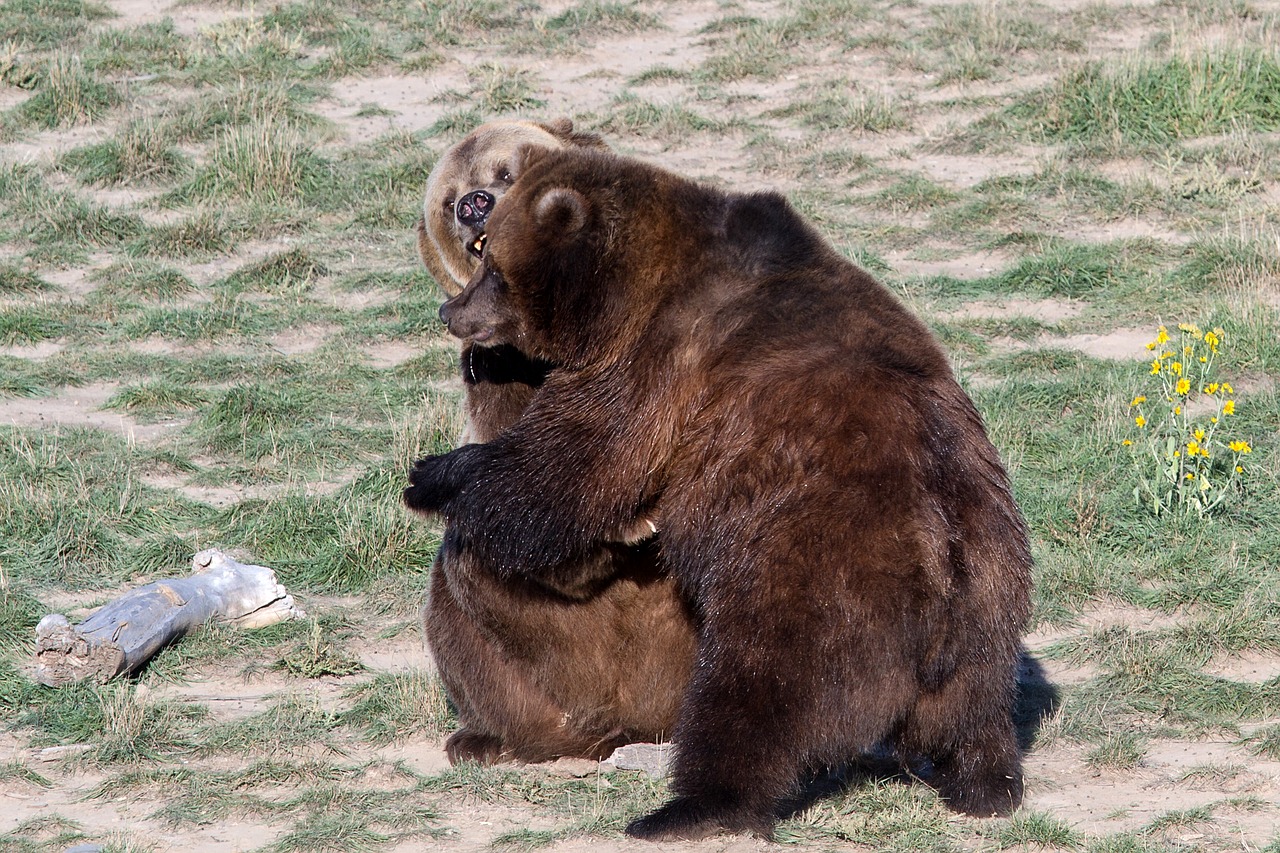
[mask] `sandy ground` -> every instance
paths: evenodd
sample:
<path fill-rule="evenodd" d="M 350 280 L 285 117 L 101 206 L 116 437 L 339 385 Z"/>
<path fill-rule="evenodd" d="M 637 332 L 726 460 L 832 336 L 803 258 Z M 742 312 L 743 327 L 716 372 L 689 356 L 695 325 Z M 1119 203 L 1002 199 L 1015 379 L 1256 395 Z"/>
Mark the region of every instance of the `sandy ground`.
<path fill-rule="evenodd" d="M 1166 839 L 1174 848 L 1193 850 L 1234 837 L 1240 850 L 1253 850 L 1273 838 L 1280 799 L 1280 763 L 1262 760 L 1229 741 L 1153 742 L 1141 766 L 1123 772 L 1090 770 L 1080 750 L 1061 739 L 1026 756 L 1027 808 L 1050 814 L 1085 833 L 1111 834 L 1140 827 L 1161 813 L 1217 803 L 1211 838 L 1193 824 Z M 229 818 L 208 826 L 169 826 L 151 816 L 159 804 L 144 797 L 89 797 L 104 777 L 69 760 L 46 760 L 19 735 L 0 732 L 0 765 L 20 761 L 54 782 L 48 789 L 13 777 L 0 781 L 0 833 L 29 818 L 57 814 L 74 817 L 93 838 L 128 839 L 188 853 L 229 853 L 261 847 L 280 833 L 281 825 Z M 547 116 L 605 105 L 627 77 L 654 65 L 691 68 L 708 56 L 703 27 L 725 13 L 718 2 L 650 3 L 666 25 L 662 30 L 605 38 L 586 51 L 566 57 L 527 58 L 520 62 L 538 76 Z M 461 50 L 431 72 L 414 76 L 383 73 L 338 81 L 316 109 L 337 124 L 348 143 L 373 139 L 391 129 L 418 130 L 431 126 L 449 108 L 437 96 L 449 90 L 465 91 L 474 57 Z M 923 144 L 936 129 L 926 119 L 913 130 L 849 138 L 851 148 L 924 173 L 943 185 L 963 189 L 991 176 L 1034 171 L 1041 151 L 955 156 L 930 153 Z M 101 407 L 115 389 L 107 383 L 68 389 L 50 398 L 0 400 L 0 424 L 89 426 L 118 433 L 135 442 L 152 444 L 183 424 L 180 420 L 145 423 Z M 483 850 L 501 832 L 554 825 L 544 814 L 514 805 L 458 801 L 447 805 L 441 820 L 453 833 L 441 840 L 405 842 L 397 849 Z M 681 171 L 743 190 L 773 185 L 769 177 L 739 168 L 746 158 L 736 137 L 714 147 L 636 141 L 634 152 Z M 205 702 L 219 719 L 249 716 L 281 692 L 301 688 L 268 672 L 246 682 L 236 673 L 210 673 L 205 681 L 156 689 L 155 696 Z M 237 15 L 256 14 L 252 6 L 173 4 L 160 0 L 108 0 L 119 16 L 111 26 L 124 27 L 172 18 L 180 32 L 192 34 Z M 1105 358 L 1144 359 L 1150 329 L 1121 329 L 1100 334 L 1046 335 L 1038 340 Z M 1067 300 L 972 302 L 947 317 L 1029 317 L 1050 325 L 1078 316 L 1082 307 Z M 919 260 L 906 253 L 886 258 L 899 272 L 977 277 L 1006 266 L 1010 257 L 996 250 L 941 260 Z M 548 848 L 557 851 L 645 850 L 754 851 L 769 846 L 745 837 L 656 846 L 636 842 L 590 838 L 560 841 Z M 354 743 L 348 760 L 402 761 L 420 773 L 436 772 L 448 766 L 440 743 L 411 740 L 378 750 Z M 48 158 L 103 133 L 98 128 L 25 140 L 0 152 L 7 162 Z M 776 83 L 747 82 L 737 87 L 758 114 L 785 101 L 806 76 L 830 75 L 829 69 L 808 66 Z M 1074 628 L 1029 636 L 1031 653 L 1054 641 L 1110 624 L 1140 625 L 1151 614 L 1120 609 L 1091 610 Z M 954 92 L 929 88 L 902 68 L 880 69 L 870 57 L 859 71 L 887 92 L 922 91 L 921 97 L 942 98 Z M 370 671 L 409 671 L 430 665 L 415 636 L 367 658 Z M 1256 654 L 1214 664 L 1213 674 L 1259 683 L 1280 675 L 1280 659 Z M 274 247 L 249 244 L 228 257 L 186 270 L 195 281 L 209 280 Z M 318 326 L 280 334 L 271 345 L 283 354 L 305 353 L 319 344 L 331 330 Z M 1106 222 L 1105 240 L 1137 235 L 1178 240 L 1157 221 Z M 187 487 L 193 497 L 219 507 L 253 496 L 250 490 L 202 488 L 167 479 L 154 485 Z M 1146 38 L 1142 32 L 1116 31 L 1089 48 L 1104 56 L 1129 50 Z M 416 354 L 405 346 L 387 342 L 367 353 L 375 366 L 392 366 Z M 1042 661 L 1050 683 L 1069 684 L 1088 677 L 1090 672 Z M 40 361 L 59 351 L 57 342 L 0 349 L 2 353 Z M 324 702 L 336 701 L 346 684 L 322 678 L 304 689 Z M 91 290 L 90 269 L 68 270 L 57 283 L 73 293 Z M 681 86 L 658 86 L 645 89 L 654 100 L 686 98 Z M 966 94 L 1034 84 L 1024 77 L 976 86 Z M 1100 233 L 1078 224 L 1061 228 L 1061 236 L 1093 240 Z M 1225 799 L 1253 797 L 1274 807 L 1258 809 L 1220 805 Z M 112 195 L 104 189 L 102 200 L 116 205 L 137 203 L 144 196 Z M 375 103 L 390 114 L 360 118 L 357 111 Z M 752 12 L 769 11 L 773 3 L 751 3 Z M 785 138 L 785 121 L 772 129 Z M 547 3 L 548 13 L 568 4 Z"/>

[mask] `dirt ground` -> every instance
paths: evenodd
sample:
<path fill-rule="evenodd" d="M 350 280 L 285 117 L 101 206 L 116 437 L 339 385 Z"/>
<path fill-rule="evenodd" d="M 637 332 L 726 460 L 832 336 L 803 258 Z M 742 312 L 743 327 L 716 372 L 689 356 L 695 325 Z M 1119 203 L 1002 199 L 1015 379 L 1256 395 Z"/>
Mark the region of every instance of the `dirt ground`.
<path fill-rule="evenodd" d="M 1280 764 L 1249 753 L 1231 740 L 1154 741 L 1139 766 L 1126 770 L 1095 770 L 1085 762 L 1084 750 L 1060 738 L 1026 756 L 1026 808 L 1054 816 L 1084 834 L 1112 834 L 1145 826 L 1157 815 L 1214 803 L 1213 848 L 1234 836 L 1241 851 L 1256 850 L 1273 840 L 1280 801 Z M 23 763 L 56 783 L 47 789 L 11 776 L 0 781 L 0 832 L 41 814 L 71 815 L 92 836 L 190 853 L 229 853 L 257 848 L 273 840 L 280 827 L 231 817 L 209 825 L 170 826 L 151 817 L 159 804 L 144 797 L 90 797 L 105 776 L 29 748 L 20 733 L 0 733 L 0 764 Z M 590 110 L 612 99 L 622 79 L 659 65 L 690 69 L 707 57 L 705 27 L 726 13 L 720 1 L 694 0 L 652 5 L 666 28 L 604 37 L 585 51 L 565 56 L 520 58 L 539 80 L 545 116 Z M 1029 87 L 1036 75 L 936 88 L 905 67 L 885 67 L 873 54 L 855 54 L 849 75 L 873 81 L 877 92 L 913 96 L 923 108 L 912 129 L 848 136 L 847 146 L 889 165 L 922 171 L 944 186 L 967 188 L 991 176 L 1030 172 L 1046 154 L 1031 147 L 989 156 L 932 154 L 928 142 L 945 128 L 931 120 L 928 103 Z M 339 126 L 347 142 L 371 140 L 394 128 L 417 132 L 433 125 L 449 107 L 437 97 L 447 90 L 467 91 L 469 71 L 485 56 L 464 48 L 430 71 L 408 76 L 388 73 L 339 80 L 316 109 Z M 0 422 L 26 426 L 62 424 L 116 431 L 139 443 L 155 441 L 180 423 L 144 423 L 100 407 L 114 389 L 108 385 L 68 388 L 54 398 L 0 400 Z M 791 180 L 743 167 L 750 159 L 740 135 L 716 145 L 640 139 L 628 141 L 631 152 L 680 171 L 742 190 L 772 187 L 791 190 Z M 457 800 L 441 818 L 451 834 L 438 840 L 404 842 L 395 850 L 485 850 L 494 838 L 511 830 L 547 828 L 555 822 L 530 806 Z M 297 682 L 267 671 L 249 678 L 215 670 L 196 683 L 162 685 L 152 695 L 205 702 L 216 718 L 235 719 L 250 716 L 281 691 L 297 690 Z M 125 27 L 169 18 L 186 34 L 254 9 L 161 0 L 107 0 L 119 16 L 111 25 Z M 922 260 L 907 249 L 884 258 L 898 273 L 979 277 L 1008 265 L 1011 257 L 995 249 Z M 748 838 L 724 838 L 695 843 L 661 845 L 588 837 L 556 841 L 546 849 L 560 851 L 749 851 L 770 846 Z M 441 743 L 411 740 L 377 749 L 352 741 L 347 761 L 380 758 L 428 774 L 448 767 Z M 1145 359 L 1148 329 L 1119 329 L 1104 333 L 1063 335 L 1054 342 L 1101 358 Z M 954 315 L 973 317 L 1029 316 L 1050 324 L 1078 315 L 1081 306 L 1065 298 L 968 304 Z M 758 116 L 785 106 L 808 75 L 820 86 L 825 69 L 812 64 L 773 82 L 747 81 L 736 86 Z M 1083 240 L 1151 236 L 1175 242 L 1186 236 L 1166 229 L 1158 219 L 1131 218 L 1091 225 L 1065 224 L 1058 236 Z M 389 645 L 365 650 L 363 661 L 370 673 L 422 670 L 430 665 L 416 633 L 403 633 Z M 1150 612 L 1097 606 L 1070 629 L 1037 631 L 1026 639 L 1031 655 L 1053 642 L 1111 624 L 1141 625 Z M 0 149 L 5 160 L 46 160 L 103 132 L 93 129 L 46 134 Z M 1257 684 L 1280 676 L 1280 657 L 1255 655 L 1218 664 L 1213 673 Z M 1089 55 L 1116 57 L 1148 37 L 1137 23 L 1090 41 Z M 278 246 L 250 244 L 223 258 L 187 270 L 194 278 L 212 279 Z M 259 494 L 251 488 L 187 487 L 192 497 L 219 507 Z M 306 329 L 278 338 L 280 352 L 303 351 L 324 338 L 324 329 Z M 1089 677 L 1090 671 L 1042 660 L 1048 682 L 1065 686 Z M 1167 839 L 1173 849 L 1196 850 L 1206 837 L 1194 822 Z M 408 347 L 382 343 L 371 355 L 375 364 L 394 365 L 416 354 Z M 337 703 L 347 683 L 322 677 L 308 684 L 322 703 Z M 4 353 L 39 360 L 57 351 L 57 342 L 30 347 L 5 347 Z M 70 269 L 56 282 L 70 291 L 92 288 L 84 270 Z M 682 84 L 649 86 L 647 95 L 657 101 L 685 96 Z M 1274 807 L 1231 809 L 1220 804 L 1233 797 L 1254 797 Z M 751 13 L 767 12 L 778 4 L 752 1 Z M 1095 0 L 1069 0 L 1056 6 L 1085 8 Z M 785 139 L 790 130 L 781 118 L 771 129 Z M 376 116 L 358 114 L 370 103 L 386 111 Z M 529 772 L 568 773 L 582 768 L 562 767 Z M 54 602 L 73 610 L 81 601 Z M 1132 162 L 1134 174 L 1150 166 Z M 567 4 L 544 3 L 548 12 Z"/>

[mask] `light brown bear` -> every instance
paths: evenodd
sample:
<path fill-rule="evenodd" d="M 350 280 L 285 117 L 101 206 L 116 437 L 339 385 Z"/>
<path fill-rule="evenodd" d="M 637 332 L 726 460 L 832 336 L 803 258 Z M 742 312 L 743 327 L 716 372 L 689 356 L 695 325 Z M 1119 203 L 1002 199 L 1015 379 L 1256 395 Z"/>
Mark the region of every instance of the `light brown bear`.
<path fill-rule="evenodd" d="M 569 146 L 605 150 L 605 142 L 596 134 L 576 130 L 570 120 L 563 118 L 544 123 L 525 120 L 499 120 L 479 126 L 445 152 L 432 169 L 424 194 L 423 215 L 416 225 L 419 255 L 424 265 L 448 296 L 456 296 L 479 266 L 479 250 L 474 246 L 494 205 L 514 182 L 515 154 L 522 145 L 535 145 L 552 149 Z M 466 344 L 462 351 L 463 377 L 468 383 L 467 401 L 469 420 L 464 442 L 485 442 L 518 418 L 534 386 L 539 383 L 547 367 L 508 348 L 478 350 Z"/>
<path fill-rule="evenodd" d="M 696 838 L 728 829 L 768 836 L 805 775 L 887 742 L 957 811 L 983 816 L 1008 814 L 1022 798 L 1021 758 L 1011 717 L 1020 635 L 1029 612 L 1031 562 L 1025 528 L 997 453 L 934 337 L 884 286 L 840 255 L 776 193 L 734 194 L 696 184 L 649 165 L 598 151 L 527 150 L 520 176 L 489 219 L 482 268 L 440 314 L 463 340 L 507 343 L 555 365 L 517 423 L 489 443 L 418 461 L 404 497 L 409 507 L 446 516 L 456 545 L 506 578 L 563 587 L 591 581 L 589 555 L 642 518 L 657 522 L 660 558 L 692 605 L 699 634 L 696 662 L 674 735 L 671 801 L 627 827 L 630 834 L 649 839 Z"/>
<path fill-rule="evenodd" d="M 623 743 L 669 737 L 691 668 L 694 643 L 689 617 L 671 579 L 657 570 L 652 544 L 607 543 L 581 558 L 584 564 L 571 571 L 591 577 L 589 582 L 556 588 L 525 578 L 508 578 L 458 544 L 450 529 L 432 570 L 428 601 L 423 610 L 423 631 L 462 726 L 446 743 L 450 761 L 540 761 L 562 756 L 601 758 Z M 434 168 L 428 182 L 417 242 L 423 262 L 448 294 L 455 296 L 480 262 L 466 249 L 480 233 L 488 213 L 514 180 L 515 154 L 520 146 L 604 148 L 599 136 L 575 131 L 567 119 L 544 124 L 503 120 L 481 126 L 447 151 Z M 516 421 L 550 366 L 509 347 L 481 348 L 468 341 L 462 353 L 469 417 L 467 441 L 487 441 Z"/>

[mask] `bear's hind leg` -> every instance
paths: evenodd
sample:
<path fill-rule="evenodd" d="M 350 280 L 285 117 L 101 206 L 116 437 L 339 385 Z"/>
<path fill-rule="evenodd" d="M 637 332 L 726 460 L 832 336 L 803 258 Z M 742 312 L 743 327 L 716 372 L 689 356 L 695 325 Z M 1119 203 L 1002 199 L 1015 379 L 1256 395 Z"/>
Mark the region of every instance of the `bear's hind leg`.
<path fill-rule="evenodd" d="M 838 688 L 822 655 L 805 659 L 790 650 L 795 647 L 812 648 L 802 628 L 796 628 L 793 642 L 778 642 L 769 635 L 792 627 L 785 623 L 762 631 L 763 619 L 746 618 L 736 625 L 715 625 L 723 640 L 713 649 L 702 648 L 698 657 L 702 662 L 686 697 L 676 731 L 671 787 L 674 798 L 658 810 L 629 824 L 627 834 L 650 840 L 692 840 L 723 832 L 746 832 L 771 840 L 775 822 L 800 787 L 803 775 L 815 765 L 853 749 L 854 744 L 875 743 L 889 731 L 888 719 L 874 713 L 848 715 L 843 709 L 876 705 L 869 692 L 866 703 Z M 842 713 L 847 719 L 832 724 Z"/>
<path fill-rule="evenodd" d="M 798 783 L 805 749 L 796 747 L 795 734 L 804 731 L 808 720 L 782 697 L 758 682 L 752 684 L 750 673 L 740 672 L 741 678 L 699 672 L 687 698 L 675 734 L 675 753 L 671 770 L 673 799 L 654 812 L 629 823 L 627 834 L 649 840 L 696 840 L 723 832 L 746 832 L 771 840 L 779 808 Z"/>
<path fill-rule="evenodd" d="M 727 831 L 733 833 L 747 832 L 766 840 L 772 840 L 775 816 L 754 815 L 742 810 L 733 792 L 719 797 L 705 793 L 698 797 L 676 797 L 651 814 L 633 820 L 626 828 L 626 833 L 633 837 L 652 841 L 699 840 Z"/>
<path fill-rule="evenodd" d="M 996 683 L 985 694 L 974 686 L 957 679 L 939 691 L 923 695 L 915 707 L 899 741 L 900 752 L 919 754 L 930 758 L 933 768 L 928 781 L 949 808 L 957 812 L 978 817 L 1007 816 L 1020 805 L 1023 794 L 1021 755 L 1011 714 L 1011 704 L 1003 699 L 1007 691 Z M 960 708 L 968 709 L 968 713 L 957 713 Z"/>

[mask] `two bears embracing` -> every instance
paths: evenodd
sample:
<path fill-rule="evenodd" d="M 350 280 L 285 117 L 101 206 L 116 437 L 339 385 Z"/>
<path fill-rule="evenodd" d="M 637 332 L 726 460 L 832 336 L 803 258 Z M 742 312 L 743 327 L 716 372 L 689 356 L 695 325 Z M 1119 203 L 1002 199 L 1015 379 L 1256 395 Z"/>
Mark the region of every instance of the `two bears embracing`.
<path fill-rule="evenodd" d="M 421 253 L 452 295 L 440 315 L 461 340 L 474 443 L 416 462 L 403 498 L 410 508 L 448 521 L 424 616 L 428 640 L 463 726 L 448 741 L 450 759 L 539 761 L 565 754 L 598 757 L 631 740 L 668 737 L 675 742 L 668 804 L 628 825 L 628 834 L 649 839 L 697 838 L 723 831 L 749 831 L 766 838 L 805 775 L 887 744 L 956 811 L 985 816 L 1010 813 L 1022 799 L 1021 758 L 1011 717 L 1020 635 L 1029 611 L 1030 556 L 1026 533 L 998 455 L 934 337 L 884 286 L 839 254 L 776 193 L 727 193 L 607 151 L 596 137 L 562 123 L 484 126 L 449 153 L 457 161 L 433 172 L 419 237 Z"/>

